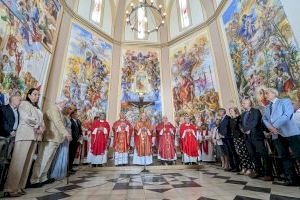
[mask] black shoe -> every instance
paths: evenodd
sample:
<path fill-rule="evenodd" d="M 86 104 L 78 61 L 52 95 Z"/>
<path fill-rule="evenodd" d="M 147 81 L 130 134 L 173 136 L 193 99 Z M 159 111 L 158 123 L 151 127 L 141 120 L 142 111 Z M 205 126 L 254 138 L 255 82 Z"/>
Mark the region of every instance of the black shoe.
<path fill-rule="evenodd" d="M 44 185 L 45 184 L 50 184 L 56 181 L 55 180 L 54 178 L 52 178 L 48 179 L 48 180 L 43 182 L 42 184 Z"/>
<path fill-rule="evenodd" d="M 232 172 L 237 172 L 241 171 L 237 168 L 235 168 L 230 171 Z"/>
<path fill-rule="evenodd" d="M 37 183 L 29 185 L 29 188 L 39 188 L 43 186 L 43 184 L 41 183 Z"/>
<path fill-rule="evenodd" d="M 288 180 L 284 180 L 286 181 L 273 181 L 273 184 L 281 185 L 286 186 L 295 186 L 300 185 L 295 182 L 297 181 Z"/>
<path fill-rule="evenodd" d="M 76 170 L 72 169 L 68 170 L 73 173 L 76 173 Z"/>

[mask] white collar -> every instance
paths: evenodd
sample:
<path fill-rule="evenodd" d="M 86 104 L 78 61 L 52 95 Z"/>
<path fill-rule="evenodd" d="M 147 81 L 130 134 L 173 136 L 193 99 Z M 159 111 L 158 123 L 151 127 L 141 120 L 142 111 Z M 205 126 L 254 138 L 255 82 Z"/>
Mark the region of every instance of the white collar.
<path fill-rule="evenodd" d="M 277 97 L 271 101 L 274 105 L 278 99 Z"/>

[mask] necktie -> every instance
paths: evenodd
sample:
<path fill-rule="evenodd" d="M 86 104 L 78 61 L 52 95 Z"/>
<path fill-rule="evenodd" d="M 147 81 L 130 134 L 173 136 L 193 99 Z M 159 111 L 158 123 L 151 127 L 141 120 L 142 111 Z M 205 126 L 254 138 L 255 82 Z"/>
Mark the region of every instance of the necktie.
<path fill-rule="evenodd" d="M 270 117 L 272 114 L 272 108 L 273 102 L 270 102 L 269 107 L 270 105 Z"/>
<path fill-rule="evenodd" d="M 249 117 L 249 111 L 246 111 L 246 112 L 243 119 L 243 126 L 245 127 Z"/>

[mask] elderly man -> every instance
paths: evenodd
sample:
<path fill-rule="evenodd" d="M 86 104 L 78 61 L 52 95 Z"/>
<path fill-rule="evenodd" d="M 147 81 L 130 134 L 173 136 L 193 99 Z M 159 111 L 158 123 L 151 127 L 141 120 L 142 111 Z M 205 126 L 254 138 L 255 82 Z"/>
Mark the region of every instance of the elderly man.
<path fill-rule="evenodd" d="M 10 97 L 9 100 L 9 104 L 1 107 L 0 110 L 0 138 L 1 136 L 0 143 L 0 157 L 4 157 L 6 159 L 11 159 L 13 149 L 14 145 L 16 131 L 19 124 L 19 116 L 18 107 L 20 104 L 21 100 L 20 93 L 16 93 Z M 1 170 L 5 170 L 4 171 L 0 171 L 2 175 L 6 174 L 7 169 L 8 171 L 8 166 Z M 0 184 L 1 186 L 4 182 L 5 177 L 0 176 Z"/>
<path fill-rule="evenodd" d="M 128 164 L 128 153 L 130 146 L 130 140 L 133 132 L 133 128 L 129 121 L 127 120 L 125 115 L 122 112 L 120 115 L 120 119 L 115 122 L 112 127 L 113 133 L 113 138 L 114 158 L 114 162 L 116 166 L 119 165 L 124 165 Z"/>
<path fill-rule="evenodd" d="M 69 141 L 73 140 L 64 125 L 64 117 L 62 111 L 67 103 L 67 99 L 63 98 L 56 101 L 56 105 L 51 105 L 44 115 L 44 119 L 46 128 L 42 142 L 39 144 L 37 161 L 36 159 L 35 163 L 34 163 L 32 176 L 30 181 L 32 185 L 30 187 L 40 187 L 44 184 L 50 183 L 54 181 L 53 179 L 48 179 L 47 175 L 53 159 L 57 150 L 59 146 L 64 140 L 66 137 Z"/>
<path fill-rule="evenodd" d="M 1 137 L 10 138 L 10 143 L 8 151 L 8 156 L 10 156 L 11 152 L 12 152 L 14 139 L 19 122 L 19 116 L 18 107 L 20 104 L 21 100 L 20 93 L 16 93 L 10 97 L 9 100 L 9 104 L 1 107 L 0 110 L 0 135 Z M 2 150 L 2 146 L 0 142 L 0 150 Z"/>
<path fill-rule="evenodd" d="M 287 181 L 283 184 L 288 185 L 295 185 L 300 183 L 297 179 L 296 173 L 293 167 L 289 151 L 289 147 L 292 150 L 294 158 L 300 163 L 300 131 L 296 123 L 292 118 L 294 111 L 292 103 L 289 99 L 279 99 L 277 90 L 269 87 L 266 91 L 266 96 L 270 103 L 265 109 L 263 117 L 263 120 L 266 126 L 269 130 L 272 135 L 273 142 L 278 154 L 282 161 L 284 171 Z"/>
<path fill-rule="evenodd" d="M 256 178 L 260 176 L 264 176 L 263 181 L 272 181 L 272 170 L 271 161 L 268 155 L 266 147 L 264 141 L 265 138 L 262 127 L 262 117 L 260 111 L 257 109 L 252 107 L 252 103 L 250 99 L 243 99 L 242 104 L 244 111 L 241 116 L 241 129 L 245 136 L 245 141 L 251 160 L 255 165 L 255 171 L 249 177 Z"/>
<path fill-rule="evenodd" d="M 162 161 L 161 162 L 162 164 L 166 164 L 170 163 L 171 164 L 177 159 L 175 143 L 175 136 L 176 130 L 174 126 L 169 122 L 167 116 L 163 116 L 162 122 L 157 125 L 156 128 L 156 132 L 158 140 L 158 145 L 157 143 L 158 149 L 158 159 Z"/>
<path fill-rule="evenodd" d="M 140 165 L 149 165 L 153 163 L 152 150 L 152 128 L 151 121 L 150 121 L 145 113 L 142 113 L 140 119 L 137 123 L 135 127 L 134 140 L 134 144 L 135 148 L 134 149 L 133 164 Z"/>
<path fill-rule="evenodd" d="M 192 123 L 191 124 L 190 118 L 187 114 L 185 117 L 185 123 L 181 124 L 180 127 L 180 131 L 179 129 L 180 134 L 181 150 L 183 154 L 182 161 L 183 163 L 191 165 L 197 163 L 197 159 L 199 155 L 200 151 L 198 141 L 199 137 L 196 126 Z"/>

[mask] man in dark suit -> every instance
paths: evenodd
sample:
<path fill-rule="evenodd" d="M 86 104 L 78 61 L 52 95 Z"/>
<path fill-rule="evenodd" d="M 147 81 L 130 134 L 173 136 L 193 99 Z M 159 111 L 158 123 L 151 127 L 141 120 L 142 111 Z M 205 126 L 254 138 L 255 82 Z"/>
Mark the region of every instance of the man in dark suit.
<path fill-rule="evenodd" d="M 76 171 L 71 167 L 73 167 L 73 163 L 76 155 L 77 149 L 80 144 L 79 141 L 82 136 L 82 130 L 81 123 L 78 118 L 78 115 L 77 110 L 75 110 L 70 114 L 71 120 L 72 140 L 70 143 L 69 148 L 69 168 L 71 173 L 74 173 Z"/>
<path fill-rule="evenodd" d="M 20 95 L 16 94 L 12 96 L 11 96 L 9 100 L 9 104 L 5 105 L 0 108 L 0 136 L 5 137 L 15 136 L 15 132 L 18 126 L 19 120 L 19 116 L 18 107 L 21 101 L 21 99 Z"/>
<path fill-rule="evenodd" d="M 14 147 L 14 143 L 16 131 L 17 128 L 19 123 L 19 116 L 18 107 L 21 101 L 21 99 L 20 95 L 16 93 L 10 97 L 8 105 L 2 106 L 0 108 L 0 158 L 3 159 L 7 160 L 11 159 L 12 153 Z M 1 188 L 5 181 L 6 177 L 1 175 L 5 175 L 7 170 L 9 166 L 5 164 L 5 168 L 0 169 L 0 188 Z"/>
<path fill-rule="evenodd" d="M 233 172 L 238 172 L 239 170 L 239 160 L 238 156 L 234 147 L 234 144 L 231 132 L 230 123 L 230 118 L 227 114 L 226 116 L 226 111 L 224 108 L 220 108 L 218 112 L 219 115 L 221 119 L 218 129 L 223 138 L 222 139 L 226 149 L 226 153 L 229 158 L 231 170 Z"/>
<path fill-rule="evenodd" d="M 252 107 L 252 103 L 250 99 L 242 99 L 242 105 L 245 111 L 241 114 L 241 128 L 245 136 L 245 141 L 251 160 L 255 165 L 255 172 L 249 175 L 252 178 L 256 178 L 262 175 L 264 181 L 272 181 L 272 170 L 271 161 L 268 154 L 264 141 L 265 137 L 263 131 L 262 120 L 262 116 L 259 110 Z M 260 162 L 263 161 L 263 163 Z"/>

